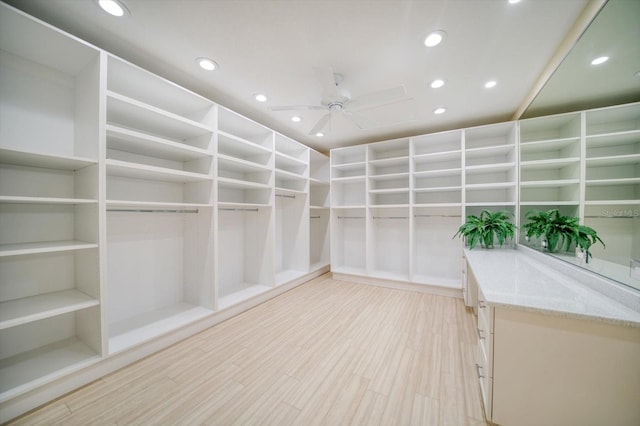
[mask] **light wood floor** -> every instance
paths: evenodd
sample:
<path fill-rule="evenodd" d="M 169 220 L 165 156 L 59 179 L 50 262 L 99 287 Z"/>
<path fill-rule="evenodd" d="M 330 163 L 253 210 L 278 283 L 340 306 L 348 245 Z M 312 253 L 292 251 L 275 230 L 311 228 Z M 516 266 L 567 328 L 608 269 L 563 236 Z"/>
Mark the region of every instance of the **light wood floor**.
<path fill-rule="evenodd" d="M 270 424 L 275 425 L 484 425 L 475 366 L 475 337 L 473 317 L 461 300 L 332 280 L 327 274 L 167 349 L 107 376 L 18 419 L 14 424 L 79 425 L 119 424 L 170 425 L 212 424 L 219 425 Z"/>

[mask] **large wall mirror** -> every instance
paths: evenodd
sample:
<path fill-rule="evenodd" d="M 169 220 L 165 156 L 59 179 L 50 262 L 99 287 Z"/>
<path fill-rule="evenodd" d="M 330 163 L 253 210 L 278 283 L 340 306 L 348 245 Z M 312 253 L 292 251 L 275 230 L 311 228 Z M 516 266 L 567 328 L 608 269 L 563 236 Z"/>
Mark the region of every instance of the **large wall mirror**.
<path fill-rule="evenodd" d="M 570 253 L 549 253 L 562 259 L 640 290 L 640 105 L 606 109 L 584 114 L 570 112 L 640 102 L 640 0 L 608 0 L 521 117 L 521 162 L 533 164 L 552 155 L 558 156 L 555 167 L 521 167 L 521 182 L 531 182 L 530 187 L 522 186 L 520 196 L 520 225 L 530 222 L 525 216 L 531 210 L 546 211 L 557 208 L 562 215 L 579 217 L 583 224 L 595 229 L 607 247 L 596 244 L 590 249 L 594 257 L 588 262 Z M 546 243 L 537 239 L 526 240 L 521 228 L 520 243 L 539 249 Z M 534 183 L 554 179 L 558 184 L 550 189 L 537 187 Z M 601 56 L 608 56 L 609 60 L 600 65 L 591 65 L 591 60 Z M 550 141 L 545 149 L 538 142 L 547 135 Z M 553 119 L 544 116 L 567 113 Z"/>

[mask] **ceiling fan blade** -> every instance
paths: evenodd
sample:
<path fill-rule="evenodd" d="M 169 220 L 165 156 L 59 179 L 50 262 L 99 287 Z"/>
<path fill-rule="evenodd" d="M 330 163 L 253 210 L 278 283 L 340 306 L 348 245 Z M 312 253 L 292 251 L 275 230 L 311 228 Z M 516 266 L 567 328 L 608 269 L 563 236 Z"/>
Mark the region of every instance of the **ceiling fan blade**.
<path fill-rule="evenodd" d="M 327 108 L 323 106 L 307 105 L 290 105 L 286 106 L 276 106 L 268 108 L 272 111 L 296 111 L 317 110 L 326 110 Z"/>
<path fill-rule="evenodd" d="M 331 67 L 327 66 L 325 67 L 314 67 L 314 72 L 317 79 L 320 83 L 322 88 L 322 98 L 323 102 L 328 103 L 336 99 L 339 95 L 333 70 Z"/>
<path fill-rule="evenodd" d="M 323 134 L 328 134 L 330 130 L 330 126 L 329 126 L 331 118 L 331 113 L 328 113 L 321 118 L 311 130 L 309 133 L 311 135 L 315 135 L 320 132 L 325 133 Z"/>
<path fill-rule="evenodd" d="M 345 117 L 355 124 L 360 130 L 372 127 L 376 124 L 373 121 L 366 117 L 358 113 L 352 111 L 342 110 Z"/>
<path fill-rule="evenodd" d="M 403 85 L 398 87 L 370 93 L 355 98 L 347 102 L 345 106 L 350 109 L 356 109 L 368 106 L 370 105 L 386 103 L 397 100 L 406 96 L 406 91 Z"/>

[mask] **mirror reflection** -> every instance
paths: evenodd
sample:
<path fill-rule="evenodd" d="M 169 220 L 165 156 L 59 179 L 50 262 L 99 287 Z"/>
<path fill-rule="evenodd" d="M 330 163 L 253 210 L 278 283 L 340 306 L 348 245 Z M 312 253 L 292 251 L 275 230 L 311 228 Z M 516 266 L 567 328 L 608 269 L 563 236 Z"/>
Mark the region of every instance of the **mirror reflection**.
<path fill-rule="evenodd" d="M 523 115 L 520 132 L 520 243 L 548 253 L 561 259 L 640 290 L 640 104 L 629 104 L 640 101 L 640 30 L 636 20 L 640 13 L 640 2 L 625 0 L 608 0 L 576 44 Z M 607 247 L 594 240 L 583 244 L 573 241 L 569 246 L 551 247 L 545 237 L 532 234 L 527 238 L 527 225 L 530 219 L 554 209 L 564 218 L 578 218 L 579 224 L 594 230 Z M 591 65 L 591 60 L 601 56 L 608 56 L 609 60 L 598 65 Z M 580 245 L 589 245 L 587 254 Z"/>

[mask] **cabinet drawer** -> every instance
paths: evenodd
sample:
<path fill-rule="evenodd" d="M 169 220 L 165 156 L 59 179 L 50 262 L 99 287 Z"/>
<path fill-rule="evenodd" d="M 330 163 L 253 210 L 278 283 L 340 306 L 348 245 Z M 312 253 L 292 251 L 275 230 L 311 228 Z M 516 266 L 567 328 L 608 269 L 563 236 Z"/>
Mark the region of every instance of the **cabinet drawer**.
<path fill-rule="evenodd" d="M 492 349 L 493 345 L 490 337 L 483 339 L 479 339 L 477 347 L 477 364 L 481 366 L 483 370 L 483 374 L 489 376 L 487 377 L 493 378 L 493 366 Z"/>

